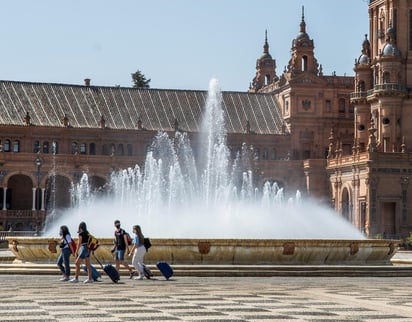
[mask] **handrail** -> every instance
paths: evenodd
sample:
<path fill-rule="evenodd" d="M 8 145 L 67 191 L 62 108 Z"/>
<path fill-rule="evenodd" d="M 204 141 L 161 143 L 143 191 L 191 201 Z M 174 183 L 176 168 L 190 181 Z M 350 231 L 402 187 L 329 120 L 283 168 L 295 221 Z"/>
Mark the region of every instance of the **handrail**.
<path fill-rule="evenodd" d="M 34 231 L 0 231 L 0 241 L 2 241 L 6 240 L 6 237 L 32 237 L 37 235 L 38 233 Z"/>

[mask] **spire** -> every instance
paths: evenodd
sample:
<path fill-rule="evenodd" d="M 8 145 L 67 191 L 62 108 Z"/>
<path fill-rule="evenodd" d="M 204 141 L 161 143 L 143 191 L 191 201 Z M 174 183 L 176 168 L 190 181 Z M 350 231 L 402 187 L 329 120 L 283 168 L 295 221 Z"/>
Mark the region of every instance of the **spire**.
<path fill-rule="evenodd" d="M 270 53 L 269 52 L 269 45 L 267 39 L 267 28 L 265 31 L 265 39 L 264 48 L 263 46 L 264 50 L 263 53 L 266 54 Z"/>
<path fill-rule="evenodd" d="M 302 6 L 302 20 L 300 24 L 300 32 L 305 33 L 306 33 L 306 24 L 304 20 L 304 6 Z"/>

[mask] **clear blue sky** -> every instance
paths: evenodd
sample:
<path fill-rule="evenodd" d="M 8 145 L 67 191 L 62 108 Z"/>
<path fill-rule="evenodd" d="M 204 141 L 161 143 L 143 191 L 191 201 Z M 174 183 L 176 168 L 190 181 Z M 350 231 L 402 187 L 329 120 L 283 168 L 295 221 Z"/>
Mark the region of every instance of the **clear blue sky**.
<path fill-rule="evenodd" d="M 91 78 L 92 85 L 107 86 L 132 86 L 130 74 L 139 69 L 150 79 L 152 88 L 188 89 L 207 89 L 210 78 L 217 77 L 223 90 L 246 91 L 254 75 L 256 59 L 262 55 L 265 29 L 267 29 L 271 56 L 276 59 L 278 76 L 290 58 L 291 40 L 298 34 L 301 17 L 301 6 L 305 6 L 305 19 L 309 36 L 315 41 L 315 55 L 325 74 L 331 74 L 334 70 L 339 75 L 353 75 L 354 59 L 359 56 L 364 34 L 368 34 L 368 0 L 266 0 L 262 1 L 240 0 L 91 0 L 84 1 L 28 0 L 3 1 L 0 13 L 0 37 L 1 41 L 0 80 L 8 80 L 76 84 L 83 84 L 83 78 Z"/>

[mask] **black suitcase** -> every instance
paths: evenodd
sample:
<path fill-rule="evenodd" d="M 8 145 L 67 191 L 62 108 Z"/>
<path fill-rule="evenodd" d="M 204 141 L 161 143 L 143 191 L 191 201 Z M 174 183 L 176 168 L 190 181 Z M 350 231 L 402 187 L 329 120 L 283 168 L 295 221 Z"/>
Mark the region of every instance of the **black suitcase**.
<path fill-rule="evenodd" d="M 114 283 L 116 283 L 120 280 L 120 276 L 118 271 L 116 270 L 114 266 L 110 264 L 107 264 L 103 265 L 95 256 L 96 261 L 99 263 L 103 270 L 110 278 Z"/>
<path fill-rule="evenodd" d="M 165 261 L 161 261 L 156 264 L 157 267 L 163 276 L 168 280 L 173 274 L 173 270 L 171 266 L 166 262 Z"/>
<path fill-rule="evenodd" d="M 153 273 L 151 271 L 147 266 L 143 264 L 144 274 L 144 275 L 147 279 L 151 279 L 149 278 L 153 277 Z"/>

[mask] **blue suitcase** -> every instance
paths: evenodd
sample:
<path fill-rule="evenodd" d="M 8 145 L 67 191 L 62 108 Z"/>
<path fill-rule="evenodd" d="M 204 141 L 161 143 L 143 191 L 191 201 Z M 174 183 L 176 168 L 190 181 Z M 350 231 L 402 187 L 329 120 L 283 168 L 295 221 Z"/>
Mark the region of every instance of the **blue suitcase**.
<path fill-rule="evenodd" d="M 171 266 L 166 262 L 165 261 L 161 261 L 156 264 L 157 267 L 163 276 L 168 280 L 173 274 L 173 270 Z"/>
<path fill-rule="evenodd" d="M 93 265 L 91 265 L 92 274 L 92 278 L 94 281 L 98 281 L 101 277 L 101 275 Z M 83 265 L 83 269 L 87 274 L 87 266 L 85 265 Z"/>
<path fill-rule="evenodd" d="M 106 264 L 104 265 L 98 260 L 96 256 L 95 257 L 96 261 L 99 263 L 103 270 L 110 278 L 114 283 L 116 283 L 120 280 L 120 276 L 119 273 L 114 266 L 110 264 Z"/>

